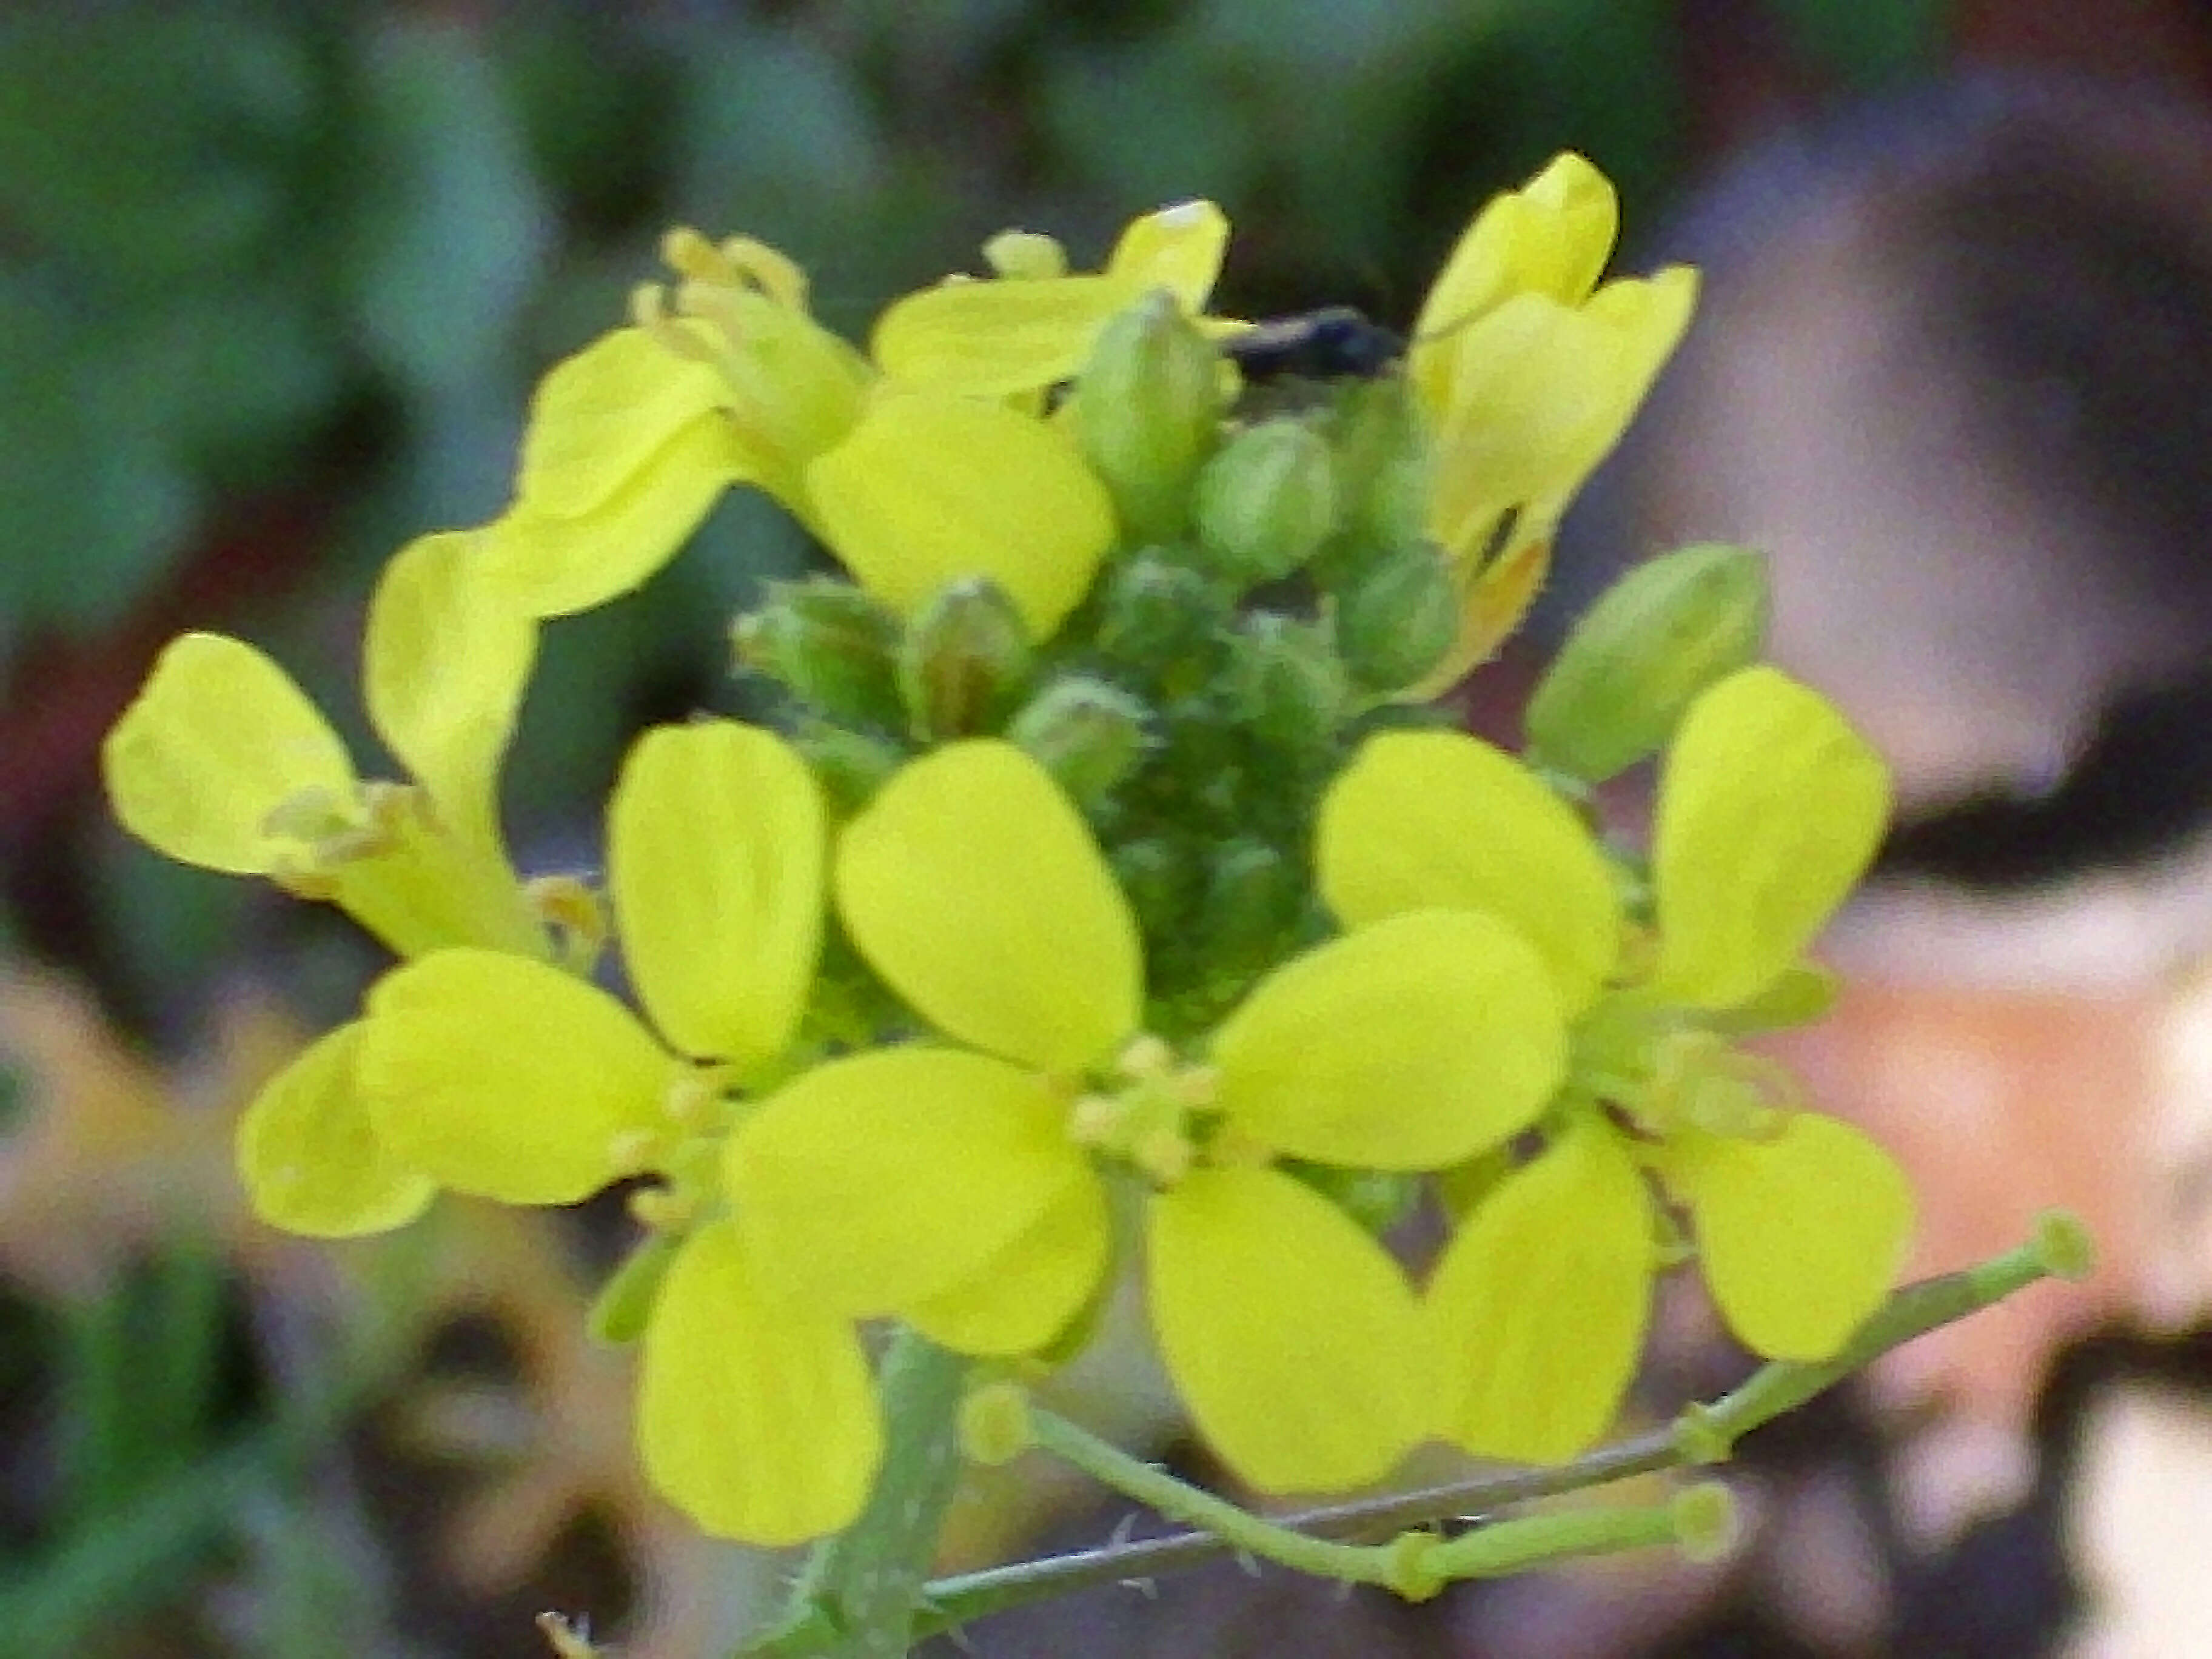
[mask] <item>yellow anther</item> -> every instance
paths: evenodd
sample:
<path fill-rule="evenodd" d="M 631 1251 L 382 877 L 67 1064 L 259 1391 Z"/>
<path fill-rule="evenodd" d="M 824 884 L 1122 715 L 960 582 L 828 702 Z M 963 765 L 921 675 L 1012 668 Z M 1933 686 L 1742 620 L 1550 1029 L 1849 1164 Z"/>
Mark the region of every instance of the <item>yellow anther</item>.
<path fill-rule="evenodd" d="M 735 277 L 784 307 L 804 312 L 807 306 L 808 283 L 802 268 L 778 251 L 752 237 L 738 236 L 726 239 L 720 247 L 720 258 Z"/>
<path fill-rule="evenodd" d="M 697 231 L 689 227 L 676 227 L 665 234 L 661 246 L 662 261 L 680 276 L 696 282 L 729 285 L 739 281 L 738 272 L 720 249 Z"/>
<path fill-rule="evenodd" d="M 609 1168 L 617 1176 L 638 1174 L 652 1167 L 656 1152 L 663 1144 L 663 1137 L 650 1129 L 634 1128 L 619 1132 L 611 1138 L 608 1147 Z"/>

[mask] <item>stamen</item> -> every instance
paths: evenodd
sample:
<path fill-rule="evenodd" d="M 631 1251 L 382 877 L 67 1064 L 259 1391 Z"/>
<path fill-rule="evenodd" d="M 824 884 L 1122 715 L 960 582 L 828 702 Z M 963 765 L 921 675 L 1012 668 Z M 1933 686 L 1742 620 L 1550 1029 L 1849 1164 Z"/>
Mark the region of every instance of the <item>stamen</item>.
<path fill-rule="evenodd" d="M 669 231 L 662 240 L 661 252 L 663 262 L 681 276 L 693 281 L 732 286 L 741 281 L 739 270 L 703 235 L 690 227 L 678 227 Z"/>

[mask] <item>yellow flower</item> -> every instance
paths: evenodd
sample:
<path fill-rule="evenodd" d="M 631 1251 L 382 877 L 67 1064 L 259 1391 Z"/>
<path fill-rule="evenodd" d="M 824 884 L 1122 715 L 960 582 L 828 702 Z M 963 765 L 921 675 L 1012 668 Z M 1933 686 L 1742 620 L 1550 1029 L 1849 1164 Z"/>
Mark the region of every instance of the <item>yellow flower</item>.
<path fill-rule="evenodd" d="M 768 492 L 826 544 L 869 590 L 903 614 L 926 603 L 951 581 L 982 574 L 1000 584 L 1037 637 L 1048 635 L 1083 595 L 1113 536 L 1110 504 L 1068 439 L 1053 425 L 1003 403 L 884 385 L 861 355 L 810 317 L 802 274 L 779 253 L 746 238 L 714 246 L 691 232 L 673 234 L 666 254 L 680 277 L 672 302 L 655 289 L 641 294 L 636 325 L 611 331 L 553 369 L 534 398 L 513 506 L 489 532 L 493 563 L 520 603 L 541 617 L 594 608 L 640 585 L 671 558 L 726 489 L 746 483 Z"/>
<path fill-rule="evenodd" d="M 1320 866 L 1322 895 L 1353 933 L 1439 904 L 1503 917 L 1534 945 L 1577 1031 L 1577 1063 L 1544 1152 L 1481 1199 L 1441 1259 L 1424 1297 L 1442 1391 L 1438 1431 L 1483 1455 L 1550 1462 L 1577 1453 L 1609 1425 L 1633 1369 L 1646 1316 L 1657 1225 L 1650 1177 L 1689 1212 L 1706 1281 L 1730 1327 L 1753 1351 L 1778 1358 L 1822 1359 L 1841 1346 L 1892 1285 L 1912 1224 L 1910 1190 L 1889 1157 L 1853 1127 L 1814 1114 L 1779 1109 L 1766 1071 L 1698 1021 L 1751 1002 L 1794 966 L 1872 857 L 1888 809 L 1883 765 L 1823 700 L 1772 669 L 1754 666 L 1723 679 L 1692 705 L 1665 759 L 1655 834 L 1656 953 L 1647 964 L 1623 957 L 1624 920 L 1611 869 L 1581 824 L 1534 776 L 1504 752 L 1455 732 L 1386 734 L 1370 740 L 1323 801 Z"/>
<path fill-rule="evenodd" d="M 688 1200 L 685 1176 L 726 1128 L 726 1093 L 777 1063 L 793 1042 L 811 986 L 823 924 L 825 815 L 819 788 L 800 758 L 773 733 L 720 720 L 650 732 L 631 750 L 610 804 L 608 866 L 617 923 L 647 1024 L 609 994 L 544 963 L 473 949 L 439 951 L 392 972 L 371 993 L 358 1072 L 379 1145 L 445 1186 L 515 1204 L 572 1203 L 626 1174 L 669 1172 Z M 839 1528 L 859 1511 L 880 1455 L 881 1431 L 864 1356 L 850 1320 L 822 1313 L 760 1270 L 727 1220 L 708 1218 L 679 1245 L 645 1328 L 639 1432 L 647 1468 L 662 1491 L 709 1531 L 764 1544 L 783 1544 Z"/>
<path fill-rule="evenodd" d="M 173 642 L 106 741 L 102 759 L 109 796 L 124 826 L 173 859 L 224 872 L 268 876 L 293 891 L 336 902 L 403 957 L 465 943 L 533 959 L 549 954 L 548 934 L 509 864 L 496 818 L 496 777 L 534 655 L 536 628 L 477 578 L 472 536 L 427 536 L 403 550 L 387 567 L 371 604 L 365 646 L 365 694 L 372 724 L 414 776 L 411 784 L 363 783 L 337 734 L 285 673 L 252 646 L 219 635 L 190 634 Z M 377 1143 L 355 1082 L 360 1028 L 348 1024 L 315 1044 L 264 1088 L 240 1123 L 239 1166 L 258 1214 L 273 1224 L 317 1236 L 346 1236 L 402 1225 L 429 1203 L 434 1185 Z"/>
<path fill-rule="evenodd" d="M 1165 290 L 1190 317 L 1201 315 L 1221 265 L 1230 228 L 1218 207 L 1207 201 L 1189 201 L 1140 217 L 1127 227 L 1102 272 L 1068 275 L 1063 251 L 1048 238 L 1007 234 L 986 248 L 998 277 L 984 283 L 957 278 L 897 301 L 879 319 L 871 345 L 885 374 L 902 384 L 975 396 L 1010 397 L 1074 379 L 1106 323 L 1152 291 Z"/>
<path fill-rule="evenodd" d="M 1694 270 L 1672 266 L 1648 278 L 1598 282 L 1618 235 L 1618 205 L 1611 185 L 1587 160 L 1571 153 L 1558 156 L 1522 188 L 1492 199 L 1465 232 L 1420 308 L 1407 373 L 1434 430 L 1436 483 L 1428 528 L 1459 574 L 1465 611 L 1461 642 L 1428 684 L 1440 689 L 1490 653 L 1519 620 L 1544 577 L 1553 532 L 1573 494 L 1617 441 L 1687 325 L 1698 287 Z M 1486 560 L 1504 526 L 1506 544 Z"/>
<path fill-rule="evenodd" d="M 1142 1186 L 1144 1252 L 1153 1322 L 1164 1360 L 1203 1432 L 1243 1477 L 1269 1491 L 1343 1487 L 1378 1478 L 1428 1430 L 1422 1337 L 1411 1287 L 1379 1244 L 1279 1159 L 1402 1170 L 1442 1167 L 1498 1144 L 1531 1121 L 1558 1085 L 1565 1061 L 1556 995 L 1529 946 L 1491 916 L 1410 914 L 1297 957 L 1261 983 L 1213 1036 L 1206 1066 L 1179 1066 L 1159 1040 L 1138 1036 L 1144 993 L 1139 939 L 1126 902 L 1076 811 L 1038 765 L 1011 744 L 983 739 L 947 746 L 904 768 L 842 834 L 834 861 L 836 897 L 848 934 L 877 972 L 951 1043 L 875 1051 L 809 1071 L 763 1103 L 731 1138 L 725 1172 L 740 1232 L 775 1269 L 854 1318 L 896 1314 L 948 1348 L 988 1356 L 1042 1351 L 1098 1292 L 1111 1251 L 1108 1175 Z"/>

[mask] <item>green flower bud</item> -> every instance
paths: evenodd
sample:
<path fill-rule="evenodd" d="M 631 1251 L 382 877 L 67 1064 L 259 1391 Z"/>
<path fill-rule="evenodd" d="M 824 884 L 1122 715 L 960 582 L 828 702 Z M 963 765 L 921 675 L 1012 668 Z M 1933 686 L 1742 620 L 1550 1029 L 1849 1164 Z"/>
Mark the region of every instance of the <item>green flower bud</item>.
<path fill-rule="evenodd" d="M 1264 742 L 1299 756 L 1314 754 L 1332 744 L 1352 705 L 1352 690 L 1346 672 L 1324 627 L 1273 613 L 1261 612 L 1246 617 L 1230 639 L 1223 687 L 1231 715 Z"/>
<path fill-rule="evenodd" d="M 1098 602 L 1095 642 L 1101 655 L 1113 666 L 1130 670 L 1148 684 L 1160 684 L 1179 665 L 1202 672 L 1233 613 L 1233 600 L 1217 582 L 1194 568 L 1182 549 L 1145 549 L 1113 570 L 1103 583 Z"/>
<path fill-rule="evenodd" d="M 1164 291 L 1155 291 L 1114 318 L 1101 331 L 1076 387 L 1073 416 L 1085 454 L 1113 498 L 1127 540 L 1140 542 L 1176 537 L 1188 526 L 1192 483 L 1217 440 L 1222 406 L 1221 363 L 1212 345 Z"/>
<path fill-rule="evenodd" d="M 1026 629 L 1011 600 L 997 585 L 979 577 L 951 585 L 910 619 L 896 653 L 897 685 L 911 732 L 923 741 L 939 741 L 993 731 L 1025 686 L 1035 658 Z"/>
<path fill-rule="evenodd" d="M 901 715 L 894 666 L 901 627 L 896 616 L 857 587 L 842 580 L 820 579 L 770 584 L 766 605 L 738 618 L 731 631 L 738 665 L 778 682 L 813 712 L 838 723 L 896 726 Z"/>
<path fill-rule="evenodd" d="M 1169 939 L 1185 927 L 1205 877 L 1200 854 L 1186 842 L 1164 836 L 1146 836 L 1109 849 L 1108 857 L 1116 879 L 1139 923 L 1142 934 L 1147 940 Z"/>
<path fill-rule="evenodd" d="M 1149 710 L 1140 699 L 1115 686 L 1093 678 L 1073 677 L 1053 682 L 1029 702 L 1009 722 L 1004 735 L 1039 762 L 1077 805 L 1089 810 L 1137 769 L 1149 746 Z"/>
<path fill-rule="evenodd" d="M 1532 697 L 1527 718 L 1531 763 L 1591 782 L 1601 781 L 1662 747 L 1692 702 L 1706 688 L 1755 659 L 1769 616 L 1766 572 L 1763 556 L 1739 547 L 1709 543 L 1680 550 L 1641 564 L 1608 588 L 1576 625 Z"/>
<path fill-rule="evenodd" d="M 1265 842 L 1247 836 L 1235 838 L 1213 850 L 1195 931 L 1209 966 L 1223 975 L 1237 975 L 1277 960 L 1304 912 L 1309 888 L 1304 864 Z"/>
<path fill-rule="evenodd" d="M 1400 1223 L 1411 1212 L 1421 1192 L 1418 1176 L 1401 1172 L 1369 1170 L 1291 1161 L 1283 1166 L 1301 1182 L 1326 1196 L 1369 1234 L 1379 1237 Z"/>
<path fill-rule="evenodd" d="M 1440 660 L 1458 635 L 1461 609 L 1459 596 L 1445 562 L 1430 544 L 1418 542 L 1398 548 L 1374 562 L 1340 595 L 1336 617 L 1339 646 L 1352 678 L 1362 689 L 1378 693 L 1395 692 L 1417 681 Z"/>
<path fill-rule="evenodd" d="M 797 731 L 791 740 L 811 767 L 835 809 L 842 816 L 857 812 L 910 757 L 901 744 L 866 732 L 823 725 Z"/>
<path fill-rule="evenodd" d="M 1433 447 L 1426 423 L 1405 380 L 1398 374 L 1346 383 L 1339 398 L 1334 439 L 1336 474 L 1342 496 L 1340 515 L 1345 534 L 1382 550 L 1414 545 L 1425 539 L 1432 489 Z"/>
<path fill-rule="evenodd" d="M 647 1233 L 604 1284 L 587 1313 L 586 1330 L 593 1340 L 610 1346 L 627 1346 L 641 1339 L 663 1279 L 682 1240 L 671 1233 L 656 1231 Z"/>
<path fill-rule="evenodd" d="M 1305 422 L 1286 416 L 1246 428 L 1220 449 L 1199 474 L 1194 506 L 1200 542 L 1223 574 L 1245 587 L 1285 577 L 1303 566 L 1330 537 L 1338 519 L 1337 484 L 1328 446 Z"/>

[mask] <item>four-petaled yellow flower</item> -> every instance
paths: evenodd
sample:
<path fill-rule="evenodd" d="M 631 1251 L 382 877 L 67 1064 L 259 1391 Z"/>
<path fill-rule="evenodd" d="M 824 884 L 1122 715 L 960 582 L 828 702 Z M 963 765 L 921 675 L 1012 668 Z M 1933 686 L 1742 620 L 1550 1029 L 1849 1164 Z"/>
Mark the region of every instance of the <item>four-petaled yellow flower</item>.
<path fill-rule="evenodd" d="M 1439 1431 L 1474 1452 L 1517 1460 L 1558 1461 L 1584 1449 L 1609 1426 L 1638 1358 L 1656 1255 L 1653 1179 L 1689 1212 L 1705 1279 L 1732 1330 L 1758 1353 L 1799 1360 L 1828 1358 L 1883 1298 L 1900 1264 L 1913 1218 L 1909 1188 L 1891 1159 L 1856 1128 L 1814 1113 L 1780 1110 L 1745 1087 L 1744 1064 L 1698 1020 L 1749 1004 L 1795 964 L 1871 859 L 1888 811 L 1887 769 L 1823 699 L 1771 668 L 1731 674 L 1693 702 L 1663 763 L 1653 858 L 1657 909 L 1656 957 L 1648 965 L 1623 960 L 1624 920 L 1613 872 L 1575 816 L 1511 756 L 1460 733 L 1384 734 L 1364 745 L 1323 801 L 1318 877 L 1328 904 L 1354 933 L 1439 905 L 1503 917 L 1534 945 L 1577 1034 L 1578 1062 L 1544 1152 L 1480 1200 L 1436 1267 L 1424 1299 L 1444 1398 Z M 1633 1079 L 1626 1097 L 1601 1099 L 1578 1063 L 1594 1048 L 1607 1082 L 1618 1084 L 1626 1041 Z M 1670 1056 L 1705 1059 L 1671 1076 Z"/>
<path fill-rule="evenodd" d="M 406 547 L 388 565 L 372 599 L 365 639 L 365 696 L 372 725 L 412 775 L 412 784 L 363 783 L 337 734 L 283 670 L 253 647 L 228 636 L 191 633 L 173 642 L 106 741 L 102 762 L 110 799 L 123 826 L 173 859 L 222 872 L 269 876 L 292 890 L 335 902 L 403 957 L 462 944 L 537 959 L 550 954 L 547 931 L 511 867 L 497 822 L 496 778 L 535 653 L 536 626 L 483 582 L 475 565 L 477 537 L 468 533 L 426 536 Z M 350 1023 L 325 1036 L 267 1085 L 240 1121 L 239 1160 L 258 1213 L 276 1225 L 325 1237 L 380 1231 L 412 1219 L 431 1200 L 433 1185 L 376 1141 L 355 1085 L 360 1029 Z"/>
<path fill-rule="evenodd" d="M 1113 538 L 1113 515 L 1105 493 L 1058 426 L 1004 401 L 902 386 L 878 376 L 866 358 L 808 314 L 803 276 L 781 255 L 747 238 L 715 245 L 681 231 L 669 238 L 667 257 L 679 275 L 672 310 L 658 289 L 641 294 L 636 324 L 609 332 L 555 368 L 538 388 L 526 435 L 514 505 L 488 532 L 487 557 L 519 605 L 542 617 L 591 609 L 635 587 L 670 560 L 726 489 L 748 483 L 768 492 L 826 544 L 867 589 L 902 614 L 916 610 L 956 580 L 984 575 L 1001 586 L 1036 637 L 1048 637 L 1082 597 Z"/>
<path fill-rule="evenodd" d="M 852 1317 L 896 1315 L 949 1348 L 982 1356 L 1043 1350 L 1098 1291 L 1111 1252 L 1110 1171 L 1143 1189 L 1143 1246 L 1152 1321 L 1166 1365 L 1202 1431 L 1239 1474 L 1266 1491 L 1339 1488 L 1376 1479 L 1430 1430 L 1429 1391 L 1415 1297 L 1382 1247 L 1279 1159 L 1395 1170 L 1438 1169 L 1497 1144 L 1534 1121 L 1564 1074 L 1564 1030 L 1555 992 L 1534 950 L 1494 917 L 1464 912 L 1407 915 L 1297 957 L 1261 983 L 1214 1035 L 1205 1068 L 1176 1070 L 1155 1039 L 1137 1039 L 1144 999 L 1139 937 L 1125 901 L 1077 812 L 1036 763 L 1010 744 L 980 739 L 939 750 L 902 769 L 842 836 L 833 866 L 837 908 L 858 950 L 951 1046 L 892 1048 L 822 1065 L 769 1097 L 732 1136 L 726 1171 L 738 1231 L 774 1268 Z"/>
<path fill-rule="evenodd" d="M 825 811 L 818 787 L 799 757 L 772 733 L 725 720 L 649 732 L 628 757 L 609 807 L 609 881 L 626 965 L 651 1026 L 609 994 L 548 965 L 473 949 L 436 952 L 392 972 L 371 993 L 359 1067 L 376 1135 L 398 1157 L 454 1189 L 522 1205 L 574 1202 L 629 1173 L 668 1172 L 680 1197 L 696 1198 L 687 1164 L 710 1159 L 732 1111 L 725 1095 L 773 1069 L 793 1043 L 812 984 L 823 921 Z M 639 1434 L 647 1470 L 661 1490 L 708 1531 L 769 1545 L 793 1542 L 843 1527 L 860 1507 L 880 1455 L 881 1431 L 867 1365 L 851 1321 L 793 1295 L 789 1282 L 765 1273 L 711 1204 L 676 1251 L 645 1327 Z"/>

